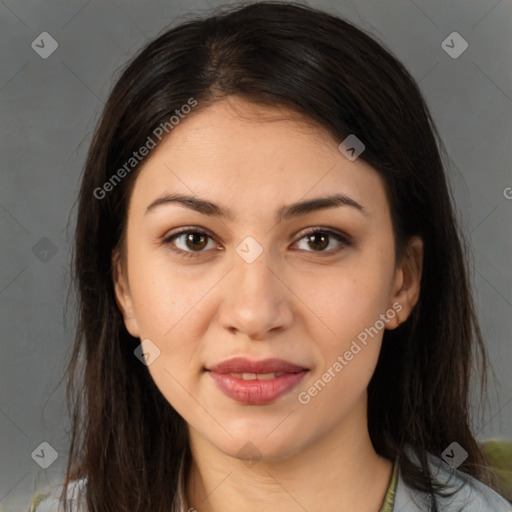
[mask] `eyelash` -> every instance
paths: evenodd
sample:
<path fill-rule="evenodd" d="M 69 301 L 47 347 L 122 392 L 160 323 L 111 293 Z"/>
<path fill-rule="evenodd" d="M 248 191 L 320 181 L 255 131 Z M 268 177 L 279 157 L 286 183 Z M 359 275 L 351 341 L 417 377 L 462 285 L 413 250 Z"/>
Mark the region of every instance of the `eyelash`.
<path fill-rule="evenodd" d="M 353 245 L 347 236 L 340 233 L 329 228 L 325 228 L 317 227 L 305 233 L 298 239 L 296 243 L 303 239 L 316 234 L 323 234 L 328 236 L 334 238 L 342 244 L 342 247 L 334 250 L 324 251 L 305 251 L 320 254 L 325 253 L 329 255 L 341 251 L 345 247 L 349 247 Z M 194 257 L 198 256 L 206 250 L 196 251 L 186 251 L 178 248 L 173 244 L 173 240 L 183 235 L 192 233 L 197 234 L 204 235 L 213 240 L 213 237 L 208 233 L 202 230 L 193 228 L 184 228 L 178 232 L 174 233 L 163 240 L 164 244 L 168 245 L 172 251 L 184 257 Z"/>

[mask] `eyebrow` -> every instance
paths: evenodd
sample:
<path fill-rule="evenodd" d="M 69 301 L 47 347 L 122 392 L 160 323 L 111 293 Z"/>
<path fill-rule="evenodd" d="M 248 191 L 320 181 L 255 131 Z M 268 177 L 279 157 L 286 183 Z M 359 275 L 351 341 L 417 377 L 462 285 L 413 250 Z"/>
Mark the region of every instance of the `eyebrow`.
<path fill-rule="evenodd" d="M 317 211 L 335 207 L 344 206 L 352 207 L 367 216 L 368 212 L 363 206 L 353 199 L 346 195 L 342 194 L 337 194 L 324 197 L 310 199 L 283 206 L 276 211 L 276 221 L 281 221 L 286 220 Z M 228 209 L 223 208 L 210 201 L 194 196 L 179 194 L 169 194 L 156 199 L 147 208 L 145 214 L 160 206 L 176 203 L 205 215 L 232 220 L 236 219 L 233 212 Z"/>

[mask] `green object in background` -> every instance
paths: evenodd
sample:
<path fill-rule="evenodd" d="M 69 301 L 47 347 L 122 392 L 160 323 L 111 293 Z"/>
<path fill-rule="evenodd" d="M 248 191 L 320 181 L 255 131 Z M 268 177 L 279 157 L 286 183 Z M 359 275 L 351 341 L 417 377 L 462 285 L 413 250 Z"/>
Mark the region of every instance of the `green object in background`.
<path fill-rule="evenodd" d="M 29 512 L 35 512 L 36 510 L 37 505 L 43 500 L 46 495 L 41 493 L 39 493 L 34 496 L 30 505 L 30 507 Z"/>
<path fill-rule="evenodd" d="M 491 439 L 486 441 L 481 442 L 480 445 L 491 469 L 492 469 L 496 476 L 498 487 L 498 491 L 508 500 L 512 502 L 512 441 L 508 441 L 497 439 Z"/>

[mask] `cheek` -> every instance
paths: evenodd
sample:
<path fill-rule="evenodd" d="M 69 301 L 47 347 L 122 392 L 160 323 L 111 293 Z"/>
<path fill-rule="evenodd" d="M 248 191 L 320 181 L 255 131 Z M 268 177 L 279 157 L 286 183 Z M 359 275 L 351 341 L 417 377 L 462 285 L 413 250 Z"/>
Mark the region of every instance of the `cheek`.
<path fill-rule="evenodd" d="M 135 311 L 141 332 L 143 336 L 163 340 L 169 337 L 178 329 L 187 315 L 200 301 L 206 290 L 207 283 L 203 280 L 194 279 L 171 264 L 164 251 L 146 251 L 142 250 L 133 252 L 129 265 L 129 276 L 130 288 Z"/>
<path fill-rule="evenodd" d="M 133 252 L 129 261 L 129 270 L 130 288 L 136 317 L 142 339 L 150 339 L 158 348 L 160 355 L 148 368 L 156 384 L 165 395 L 171 397 L 179 397 L 183 390 L 183 386 L 192 391 L 197 377 L 200 373 L 199 355 L 208 321 L 211 315 L 209 298 L 213 296 L 211 292 L 219 280 L 218 276 L 206 273 L 199 278 L 197 268 L 193 277 L 190 272 L 182 272 L 175 265 L 171 265 L 165 253 L 146 252 L 142 250 Z"/>
<path fill-rule="evenodd" d="M 362 276 L 353 275 L 349 278 L 338 279 L 337 283 L 331 283 L 325 291 L 330 300 L 317 301 L 318 311 L 322 312 L 322 320 L 330 329 L 322 329 L 323 334 L 319 335 L 319 331 L 311 332 L 316 344 L 318 366 L 301 389 L 301 394 L 297 397 L 300 404 L 304 405 L 306 413 L 312 422 L 315 418 L 328 417 L 333 424 L 341 420 L 359 401 L 366 390 L 376 367 L 382 342 L 383 326 L 380 314 L 386 314 L 388 296 L 380 288 L 382 281 L 370 279 L 370 275 Z"/>
<path fill-rule="evenodd" d="M 345 340 L 349 337 L 354 337 L 362 330 L 375 324 L 380 314 L 384 314 L 389 305 L 393 269 L 391 263 L 386 263 L 384 259 L 366 258 L 366 261 L 360 260 L 358 265 L 351 265 L 344 268 L 334 269 L 330 275 L 326 275 L 321 279 L 311 283 L 309 296 L 314 309 L 337 338 Z"/>
<path fill-rule="evenodd" d="M 392 264 L 383 259 L 369 258 L 365 261 L 360 260 L 361 265 L 340 270 L 328 278 L 322 280 L 312 287 L 311 303 L 327 329 L 316 330 L 311 328 L 313 338 L 316 342 L 319 359 L 322 363 L 315 377 L 327 382 L 330 389 L 325 395 L 337 400 L 342 396 L 349 400 L 365 389 L 374 371 L 380 351 L 382 337 L 387 320 L 391 321 L 394 316 L 389 310 Z"/>
<path fill-rule="evenodd" d="M 134 282 L 132 288 L 132 296 L 142 338 L 150 338 L 160 350 L 159 356 L 147 367 L 155 384 L 177 412 L 184 417 L 190 414 L 198 404 L 190 396 L 197 396 L 199 392 L 198 383 L 202 368 L 199 363 L 200 359 L 201 342 L 204 332 L 201 321 L 206 313 L 204 309 L 207 304 L 205 295 L 210 287 L 207 281 L 194 282 L 175 271 L 168 265 L 163 264 L 157 260 L 146 259 L 144 265 L 140 265 L 134 273 Z"/>

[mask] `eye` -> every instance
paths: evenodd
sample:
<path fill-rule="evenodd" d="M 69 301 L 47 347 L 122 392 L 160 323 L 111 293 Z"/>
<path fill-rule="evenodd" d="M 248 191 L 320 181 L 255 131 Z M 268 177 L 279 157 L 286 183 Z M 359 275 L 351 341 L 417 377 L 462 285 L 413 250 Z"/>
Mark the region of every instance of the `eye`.
<path fill-rule="evenodd" d="M 197 253 L 204 252 L 204 248 L 218 248 L 218 245 L 214 242 L 212 237 L 207 233 L 203 231 L 189 228 L 190 229 L 185 229 L 164 239 L 164 243 L 168 244 L 172 250 L 186 257 L 193 257 Z M 209 240 L 212 242 L 212 246 L 208 247 Z"/>
<path fill-rule="evenodd" d="M 306 243 L 312 250 L 304 249 L 309 252 L 326 252 L 328 253 L 337 252 L 343 248 L 351 245 L 347 237 L 337 232 L 327 229 L 321 228 L 317 228 L 306 233 L 300 238 L 299 242 L 305 239 Z M 332 237 L 338 242 L 338 247 L 327 251 L 325 250 L 330 244 Z"/>

